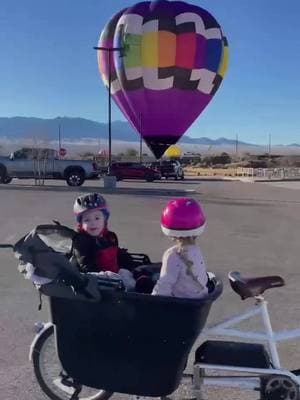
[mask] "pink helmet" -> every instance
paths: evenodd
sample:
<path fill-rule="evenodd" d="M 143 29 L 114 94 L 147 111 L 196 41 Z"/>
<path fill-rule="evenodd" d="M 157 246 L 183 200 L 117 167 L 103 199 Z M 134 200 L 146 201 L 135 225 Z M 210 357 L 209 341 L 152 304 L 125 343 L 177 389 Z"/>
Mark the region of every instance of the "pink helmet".
<path fill-rule="evenodd" d="M 181 198 L 176 198 L 168 202 L 162 212 L 161 219 L 161 228 L 164 234 L 168 236 L 175 237 L 183 237 L 196 236 L 200 235 L 203 231 L 205 227 L 206 218 L 200 205 L 197 201 L 192 198 L 187 198 L 183 197 Z"/>

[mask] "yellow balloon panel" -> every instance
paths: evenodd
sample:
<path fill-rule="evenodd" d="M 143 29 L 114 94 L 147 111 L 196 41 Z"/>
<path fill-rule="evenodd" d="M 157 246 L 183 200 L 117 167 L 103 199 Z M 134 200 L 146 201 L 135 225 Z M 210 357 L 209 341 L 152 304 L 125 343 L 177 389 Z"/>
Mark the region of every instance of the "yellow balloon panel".
<path fill-rule="evenodd" d="M 181 151 L 180 147 L 176 145 L 173 145 L 169 147 L 164 154 L 165 156 L 170 157 L 180 157 L 181 155 Z"/>

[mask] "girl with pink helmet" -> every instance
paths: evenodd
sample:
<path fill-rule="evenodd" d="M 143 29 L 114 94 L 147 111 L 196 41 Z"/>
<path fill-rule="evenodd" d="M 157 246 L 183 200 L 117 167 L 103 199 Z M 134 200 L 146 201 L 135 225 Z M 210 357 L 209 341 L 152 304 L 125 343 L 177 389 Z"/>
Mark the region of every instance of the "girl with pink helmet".
<path fill-rule="evenodd" d="M 196 244 L 196 238 L 201 235 L 205 227 L 206 219 L 200 204 L 192 198 L 175 198 L 167 203 L 162 212 L 161 219 L 161 228 L 164 234 L 175 239 L 175 245 L 165 251 L 162 260 L 162 266 L 159 279 L 154 288 L 152 294 L 155 295 L 170 296 L 186 298 L 203 298 L 208 294 L 207 283 L 208 279 L 206 269 L 201 250 Z"/>

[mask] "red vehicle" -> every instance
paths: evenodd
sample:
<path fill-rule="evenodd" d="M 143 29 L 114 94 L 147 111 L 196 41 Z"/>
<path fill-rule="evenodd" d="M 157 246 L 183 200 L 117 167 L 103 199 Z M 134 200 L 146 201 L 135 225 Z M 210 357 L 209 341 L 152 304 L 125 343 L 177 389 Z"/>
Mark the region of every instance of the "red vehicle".
<path fill-rule="evenodd" d="M 145 180 L 150 182 L 161 179 L 161 173 L 155 169 L 136 162 L 116 162 L 111 165 L 111 174 L 116 176 L 117 180 L 130 179 L 138 179 Z"/>

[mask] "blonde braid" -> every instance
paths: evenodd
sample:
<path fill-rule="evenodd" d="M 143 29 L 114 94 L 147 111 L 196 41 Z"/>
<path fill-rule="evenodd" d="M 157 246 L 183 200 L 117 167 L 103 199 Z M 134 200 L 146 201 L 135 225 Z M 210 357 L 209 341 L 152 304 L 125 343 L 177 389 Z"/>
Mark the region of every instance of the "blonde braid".
<path fill-rule="evenodd" d="M 185 238 L 179 238 L 178 241 L 178 252 L 177 252 L 180 257 L 185 264 L 187 269 L 187 275 L 191 275 L 190 276 L 193 274 L 192 269 L 193 265 L 194 265 L 193 261 L 189 260 L 187 257 L 187 252 L 185 248 L 185 245 L 189 244 L 193 244 L 196 242 L 195 241 L 192 237 L 189 237 Z"/>
<path fill-rule="evenodd" d="M 191 237 L 186 237 L 188 238 L 178 238 L 178 248 L 177 253 L 185 265 L 186 267 L 186 272 L 188 276 L 189 276 L 203 289 L 204 287 L 199 281 L 194 273 L 192 268 L 194 264 L 193 261 L 189 260 L 187 257 L 187 252 L 185 248 L 183 247 L 187 244 L 194 244 L 195 242 L 195 238 Z"/>

